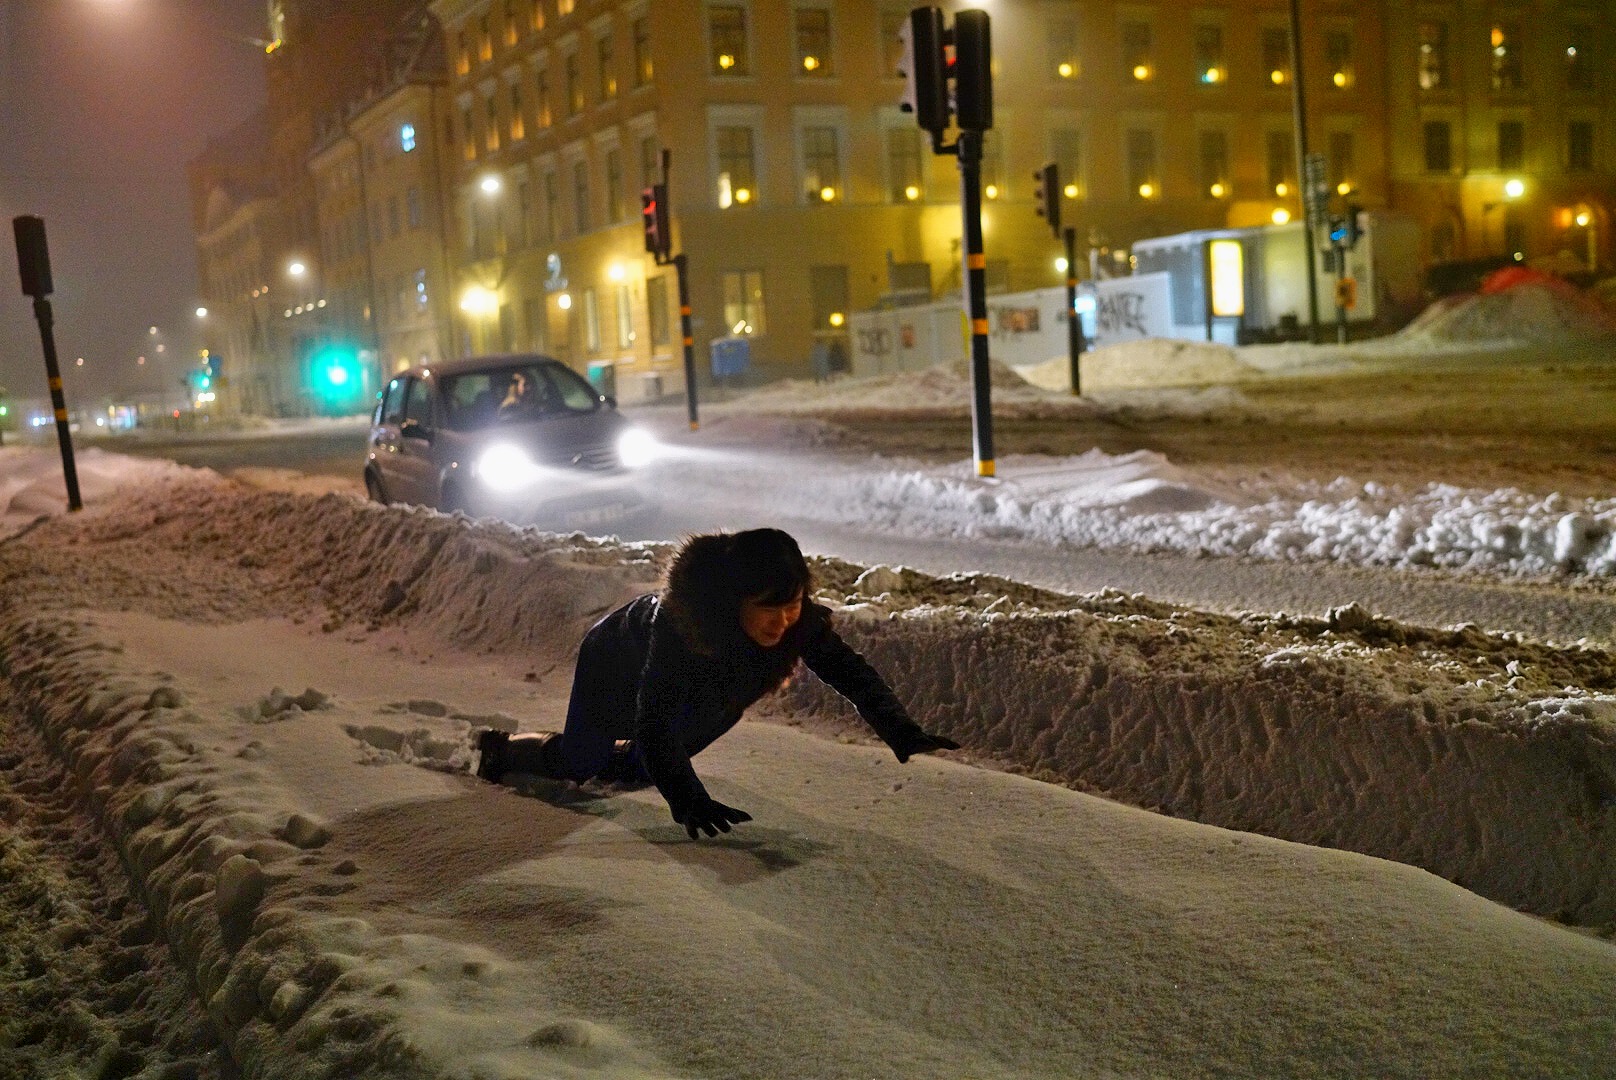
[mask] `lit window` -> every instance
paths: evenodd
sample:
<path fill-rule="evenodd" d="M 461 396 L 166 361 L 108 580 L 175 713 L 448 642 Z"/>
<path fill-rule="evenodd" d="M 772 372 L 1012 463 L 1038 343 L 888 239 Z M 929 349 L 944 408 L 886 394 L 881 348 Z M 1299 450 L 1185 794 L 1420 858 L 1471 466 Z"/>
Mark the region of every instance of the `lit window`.
<path fill-rule="evenodd" d="M 711 58 L 711 74 L 723 76 L 742 76 L 750 74 L 746 9 L 738 6 L 716 5 L 708 9 Z"/>
<path fill-rule="evenodd" d="M 722 278 L 725 329 L 731 334 L 742 335 L 762 334 L 766 332 L 764 305 L 763 275 L 761 270 L 723 271 Z"/>
<path fill-rule="evenodd" d="M 831 15 L 829 10 L 822 8 L 798 8 L 795 13 L 796 46 L 799 69 L 797 74 L 810 77 L 826 77 L 834 74 L 831 53 Z"/>

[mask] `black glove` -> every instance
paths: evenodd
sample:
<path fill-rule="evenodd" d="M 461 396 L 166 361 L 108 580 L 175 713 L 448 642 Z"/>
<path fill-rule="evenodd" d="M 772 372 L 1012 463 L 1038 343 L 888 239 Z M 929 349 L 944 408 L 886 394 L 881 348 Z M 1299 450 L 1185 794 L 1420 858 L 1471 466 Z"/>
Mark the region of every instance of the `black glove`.
<path fill-rule="evenodd" d="M 753 820 L 751 815 L 743 811 L 718 802 L 705 795 L 701 795 L 684 811 L 683 815 L 675 817 L 676 822 L 685 827 L 691 839 L 697 839 L 699 832 L 704 831 L 708 837 L 715 837 L 719 831 L 729 833 L 732 825 Z"/>
<path fill-rule="evenodd" d="M 914 725 L 899 729 L 888 737 L 887 741 L 900 763 L 906 763 L 911 756 L 941 750 L 960 750 L 959 744 L 948 738 L 940 735 L 929 733 Z"/>

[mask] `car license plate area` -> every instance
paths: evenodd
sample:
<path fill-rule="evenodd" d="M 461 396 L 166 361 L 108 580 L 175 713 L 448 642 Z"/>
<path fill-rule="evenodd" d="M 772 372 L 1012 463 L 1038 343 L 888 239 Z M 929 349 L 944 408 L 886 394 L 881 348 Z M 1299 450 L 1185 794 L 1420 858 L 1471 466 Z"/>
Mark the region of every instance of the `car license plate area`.
<path fill-rule="evenodd" d="M 583 528 L 615 520 L 622 516 L 626 508 L 622 503 L 609 503 L 597 506 L 573 510 L 566 513 L 563 519 L 566 526 L 573 528 Z"/>

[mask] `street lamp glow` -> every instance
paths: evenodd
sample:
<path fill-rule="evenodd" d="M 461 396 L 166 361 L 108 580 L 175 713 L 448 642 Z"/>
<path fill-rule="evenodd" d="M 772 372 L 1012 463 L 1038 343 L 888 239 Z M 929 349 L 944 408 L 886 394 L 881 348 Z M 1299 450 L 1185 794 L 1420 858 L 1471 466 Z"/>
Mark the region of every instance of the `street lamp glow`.
<path fill-rule="evenodd" d="M 1587 227 L 1592 220 L 1591 215 L 1588 211 L 1584 210 L 1576 214 L 1575 221 L 1576 225 L 1580 227 Z"/>
<path fill-rule="evenodd" d="M 471 315 L 489 315 L 498 310 L 498 295 L 491 290 L 482 286 L 474 285 L 468 287 L 462 294 L 459 305 L 462 310 Z"/>
<path fill-rule="evenodd" d="M 624 280 L 626 272 L 622 264 L 616 263 L 612 263 L 608 269 L 608 277 L 615 282 L 620 282 Z"/>
<path fill-rule="evenodd" d="M 295 277 L 303 277 L 307 272 L 307 266 L 301 261 L 295 260 L 288 264 L 287 271 L 290 276 Z"/>
<path fill-rule="evenodd" d="M 558 307 L 562 310 L 570 310 L 572 303 L 572 299 L 569 293 L 563 292 L 558 295 L 557 300 Z"/>
<path fill-rule="evenodd" d="M 1514 199 L 1519 197 L 1524 193 L 1525 187 L 1524 182 L 1518 178 L 1512 178 L 1505 183 L 1503 191 L 1506 198 Z"/>
<path fill-rule="evenodd" d="M 1069 264 L 1067 259 L 1063 256 L 1054 259 L 1054 266 L 1057 272 L 1063 274 L 1067 271 Z"/>
<path fill-rule="evenodd" d="M 920 195 L 920 190 L 917 185 L 912 184 L 905 186 L 904 193 L 906 199 L 912 201 L 917 200 Z"/>
<path fill-rule="evenodd" d="M 1285 208 L 1281 207 L 1275 209 L 1271 215 L 1272 222 L 1277 225 L 1283 225 L 1288 223 L 1291 218 L 1290 212 Z"/>
<path fill-rule="evenodd" d="M 480 190 L 487 195 L 493 195 L 498 193 L 501 188 L 501 180 L 497 175 L 489 174 L 482 177 L 479 183 Z"/>
<path fill-rule="evenodd" d="M 195 312 L 197 318 L 204 319 L 208 316 L 208 309 L 204 306 L 198 306 Z"/>

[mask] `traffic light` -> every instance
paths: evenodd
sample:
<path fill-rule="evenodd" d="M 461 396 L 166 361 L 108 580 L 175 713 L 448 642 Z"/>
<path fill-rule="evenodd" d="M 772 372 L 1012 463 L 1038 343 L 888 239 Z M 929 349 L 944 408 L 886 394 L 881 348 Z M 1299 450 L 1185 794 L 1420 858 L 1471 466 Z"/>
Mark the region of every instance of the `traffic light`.
<path fill-rule="evenodd" d="M 346 410 L 355 411 L 363 401 L 365 380 L 358 351 L 353 345 L 342 343 L 330 343 L 318 349 L 311 358 L 310 378 L 313 395 L 326 410 L 334 414 Z"/>
<path fill-rule="evenodd" d="M 666 258 L 671 248 L 671 233 L 668 216 L 666 185 L 656 184 L 642 190 L 641 199 L 646 251 L 661 260 Z"/>
<path fill-rule="evenodd" d="M 955 112 L 960 129 L 981 132 L 992 128 L 993 121 L 991 62 L 990 19 L 986 11 L 970 8 L 959 11 L 955 16 L 953 28 L 954 55 L 952 64 L 955 92 Z"/>
<path fill-rule="evenodd" d="M 916 7 L 901 28 L 902 56 L 899 73 L 906 79 L 900 110 L 914 114 L 920 127 L 939 138 L 949 125 L 950 113 L 948 96 L 943 12 L 937 7 Z"/>
<path fill-rule="evenodd" d="M 1057 238 L 1061 235 L 1061 193 L 1058 165 L 1052 162 L 1045 165 L 1034 174 L 1036 186 L 1035 200 L 1037 213 L 1046 220 Z"/>
<path fill-rule="evenodd" d="M 1345 224 L 1345 233 L 1344 242 L 1346 247 L 1351 248 L 1355 247 L 1362 235 L 1362 226 L 1360 218 L 1363 209 L 1356 204 L 1350 203 L 1346 205 Z"/>

